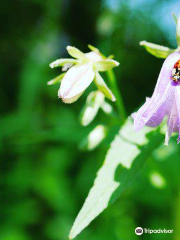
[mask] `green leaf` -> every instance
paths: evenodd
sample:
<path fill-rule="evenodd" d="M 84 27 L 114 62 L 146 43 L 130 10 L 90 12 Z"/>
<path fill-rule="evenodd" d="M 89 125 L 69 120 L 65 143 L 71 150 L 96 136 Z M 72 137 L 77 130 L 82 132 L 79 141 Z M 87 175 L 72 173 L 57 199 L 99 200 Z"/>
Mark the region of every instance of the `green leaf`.
<path fill-rule="evenodd" d="M 97 86 L 98 89 L 109 99 L 114 102 L 115 100 L 116 102 L 116 99 L 111 90 L 110 90 L 101 76 L 97 71 L 95 77 L 94 81 Z"/>
<path fill-rule="evenodd" d="M 158 58 L 163 58 L 163 59 L 167 58 L 170 54 L 174 52 L 176 50 L 170 49 L 170 48 L 155 44 L 144 41 L 141 41 L 140 44 L 142 46 L 144 46 L 147 51 L 154 56 Z"/>
<path fill-rule="evenodd" d="M 71 65 L 78 63 L 78 61 L 74 59 L 57 59 L 57 60 L 53 62 L 49 65 L 51 68 L 63 66 L 67 64 L 73 64 Z"/>
<path fill-rule="evenodd" d="M 147 127 L 143 129 L 138 133 L 134 132 L 132 123 L 129 118 L 125 124 L 119 132 L 112 143 L 110 148 L 106 156 L 106 159 L 98 173 L 93 186 L 89 193 L 87 198 L 75 221 L 73 226 L 70 232 L 70 239 L 74 238 L 86 227 L 102 212 L 119 197 L 122 191 L 130 184 L 137 174 L 143 165 L 145 160 L 149 157 L 153 150 L 159 146 L 162 142 L 164 137 L 160 132 L 159 129 L 149 128 Z"/>
<path fill-rule="evenodd" d="M 177 20 L 176 33 L 177 42 L 179 47 L 180 47 L 180 15 L 179 15 Z"/>
<path fill-rule="evenodd" d="M 67 50 L 69 54 L 73 57 L 77 59 L 84 60 L 86 60 L 87 59 L 84 53 L 80 51 L 80 50 L 76 48 L 71 46 L 67 46 Z"/>
<path fill-rule="evenodd" d="M 107 129 L 104 125 L 97 125 L 88 135 L 80 144 L 80 149 L 84 150 L 91 151 L 98 147 L 100 144 L 104 139 L 106 137 Z"/>
<path fill-rule="evenodd" d="M 99 109 L 104 101 L 104 94 L 99 91 L 92 91 L 88 96 L 87 100 L 83 109 L 80 116 L 80 121 L 83 126 L 86 126 L 90 124 L 94 119 L 97 114 Z"/>
<path fill-rule="evenodd" d="M 95 63 L 96 70 L 99 71 L 106 71 L 110 70 L 115 67 L 119 66 L 119 62 L 116 61 L 111 59 L 106 59 L 98 61 Z"/>
<path fill-rule="evenodd" d="M 63 78 L 65 74 L 66 73 L 63 73 L 61 74 L 55 78 L 47 82 L 48 85 L 53 85 L 59 83 L 60 83 Z"/>

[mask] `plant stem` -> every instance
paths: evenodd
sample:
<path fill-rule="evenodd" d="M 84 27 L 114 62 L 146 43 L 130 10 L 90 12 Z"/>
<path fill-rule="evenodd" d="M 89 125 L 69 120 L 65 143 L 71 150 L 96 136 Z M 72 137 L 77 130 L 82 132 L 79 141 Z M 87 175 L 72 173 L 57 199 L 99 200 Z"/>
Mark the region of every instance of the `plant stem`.
<path fill-rule="evenodd" d="M 110 87 L 116 98 L 116 105 L 119 115 L 119 117 L 121 121 L 121 123 L 124 123 L 126 119 L 126 114 L 122 98 L 121 94 L 118 87 L 115 75 L 113 70 L 109 70 L 107 73 L 110 85 Z"/>

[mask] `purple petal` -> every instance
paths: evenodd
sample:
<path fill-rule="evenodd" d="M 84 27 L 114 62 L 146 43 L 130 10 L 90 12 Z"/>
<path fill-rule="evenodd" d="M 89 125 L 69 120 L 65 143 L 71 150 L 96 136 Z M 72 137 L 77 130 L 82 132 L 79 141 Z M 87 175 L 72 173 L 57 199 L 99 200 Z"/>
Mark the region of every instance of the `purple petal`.
<path fill-rule="evenodd" d="M 169 109 L 173 108 L 172 107 L 173 101 L 174 96 L 173 93 L 171 93 L 166 100 L 153 115 L 146 124 L 147 126 L 151 127 L 155 127 L 159 126 L 162 122 L 165 116 L 169 114 Z"/>
<path fill-rule="evenodd" d="M 168 127 L 166 132 L 165 141 L 165 145 L 168 145 L 169 141 L 170 138 L 173 132 L 175 132 L 175 131 L 177 127 L 177 123 L 179 122 L 178 120 L 178 116 L 176 102 L 175 97 L 173 103 L 173 104 L 171 108 L 170 115 L 169 113 L 167 125 Z"/>
<path fill-rule="evenodd" d="M 173 93 L 176 86 L 173 83 L 171 79 L 171 73 L 175 63 L 180 59 L 180 53 L 173 53 L 166 59 L 162 67 L 156 86 L 153 94 L 151 98 L 146 100 L 146 102 L 139 110 L 134 116 L 134 129 L 137 133 L 144 125 L 153 126 L 158 126 L 162 121 L 165 115 L 166 115 L 170 112 L 168 112 L 172 105 L 172 101 L 173 99 L 174 93 Z"/>
<path fill-rule="evenodd" d="M 153 95 L 158 94 L 158 93 L 161 94 L 161 92 L 165 91 L 166 87 L 168 84 L 169 83 L 172 71 L 173 68 L 175 64 L 179 59 L 180 61 L 180 53 L 178 52 L 174 53 L 172 53 L 172 54 L 168 56 L 164 62 L 160 72 L 156 86 Z M 172 85 L 174 85 L 173 83 L 172 81 Z"/>
<path fill-rule="evenodd" d="M 180 142 L 180 85 L 178 85 L 177 87 L 176 85 L 175 92 L 175 97 L 177 110 L 178 116 L 178 120 L 177 129 L 175 129 L 179 132 L 178 143 Z"/>
<path fill-rule="evenodd" d="M 146 125 L 155 127 L 157 126 L 161 123 L 163 119 L 168 112 L 167 111 L 170 105 L 171 105 L 173 89 L 170 82 L 169 83 L 166 87 L 166 90 L 160 94 L 159 95 L 155 95 L 153 94 L 152 98 L 149 99 L 139 110 L 136 114 L 135 118 L 134 119 L 134 130 L 137 132 L 143 128 L 145 124 Z"/>

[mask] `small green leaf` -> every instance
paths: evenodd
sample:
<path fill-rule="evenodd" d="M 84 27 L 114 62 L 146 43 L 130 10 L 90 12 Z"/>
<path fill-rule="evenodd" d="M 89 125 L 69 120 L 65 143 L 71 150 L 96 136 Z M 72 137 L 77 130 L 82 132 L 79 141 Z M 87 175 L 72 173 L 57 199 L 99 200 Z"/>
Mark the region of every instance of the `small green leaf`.
<path fill-rule="evenodd" d="M 57 60 L 53 62 L 49 65 L 51 68 L 63 66 L 67 64 L 74 64 L 78 63 L 78 61 L 74 59 L 57 59 Z"/>
<path fill-rule="evenodd" d="M 104 125 L 99 125 L 95 127 L 89 134 L 80 144 L 80 149 L 84 150 L 91 151 L 98 147 L 100 144 L 104 139 L 106 137 L 107 129 Z"/>
<path fill-rule="evenodd" d="M 115 67 L 119 66 L 119 62 L 116 61 L 111 59 L 103 59 L 105 60 L 97 61 L 95 64 L 95 68 L 96 66 L 97 71 L 106 71 L 110 70 Z"/>
<path fill-rule="evenodd" d="M 105 161 L 102 166 L 98 173 L 93 186 L 90 191 L 86 200 L 76 219 L 72 228 L 70 232 L 70 239 L 74 238 L 85 228 L 102 212 L 119 197 L 123 190 L 128 187 L 139 171 L 142 167 L 146 159 L 150 156 L 154 149 L 158 147 L 163 141 L 163 136 L 158 129 L 150 128 L 147 127 L 141 130 L 138 134 L 134 132 L 132 122 L 128 119 L 125 124 L 119 132 L 112 143 L 106 157 Z"/>
<path fill-rule="evenodd" d="M 80 51 L 80 50 L 76 48 L 71 46 L 67 46 L 67 50 L 69 54 L 70 55 L 75 58 L 78 59 L 82 60 L 86 60 L 87 59 L 84 53 Z"/>
<path fill-rule="evenodd" d="M 179 14 L 177 21 L 176 34 L 177 41 L 179 48 L 180 46 L 180 16 Z"/>
<path fill-rule="evenodd" d="M 48 85 L 53 85 L 59 83 L 60 83 L 63 78 L 65 74 L 66 73 L 63 73 L 61 74 L 55 78 L 47 82 Z"/>
<path fill-rule="evenodd" d="M 100 74 L 97 72 L 96 73 L 94 81 L 100 91 L 109 99 L 114 102 L 115 100 L 116 102 L 116 98 L 115 97 L 104 81 Z"/>
<path fill-rule="evenodd" d="M 104 100 L 104 94 L 102 92 L 98 91 L 94 91 L 90 93 L 88 97 L 84 107 L 80 116 L 80 121 L 83 126 L 86 126 L 90 124 L 94 119 L 98 112 L 98 111 L 102 104 Z"/>
<path fill-rule="evenodd" d="M 176 50 L 170 49 L 170 48 L 155 44 L 144 41 L 141 41 L 140 44 L 142 46 L 144 46 L 147 51 L 154 56 L 158 58 L 164 58 L 164 59 L 168 57 L 169 55 L 175 51 Z"/>

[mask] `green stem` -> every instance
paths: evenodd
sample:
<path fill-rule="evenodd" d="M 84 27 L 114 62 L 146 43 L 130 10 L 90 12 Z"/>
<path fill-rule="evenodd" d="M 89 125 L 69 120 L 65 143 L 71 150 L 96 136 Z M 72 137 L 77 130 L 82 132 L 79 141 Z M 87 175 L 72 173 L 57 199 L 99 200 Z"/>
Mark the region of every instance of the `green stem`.
<path fill-rule="evenodd" d="M 116 106 L 119 113 L 119 116 L 122 123 L 126 120 L 126 114 L 122 98 L 121 94 L 118 87 L 115 75 L 113 71 L 114 70 L 109 70 L 107 73 L 109 79 L 110 87 L 116 98 Z"/>

